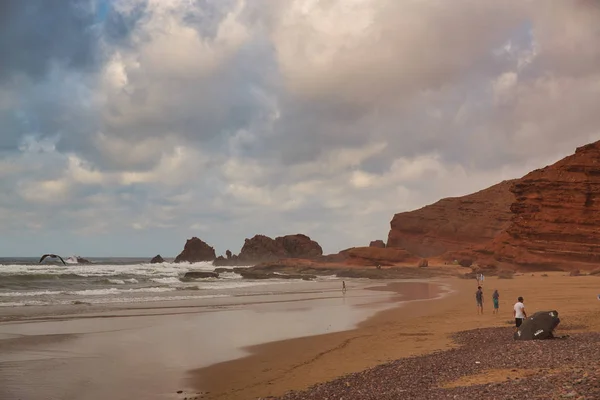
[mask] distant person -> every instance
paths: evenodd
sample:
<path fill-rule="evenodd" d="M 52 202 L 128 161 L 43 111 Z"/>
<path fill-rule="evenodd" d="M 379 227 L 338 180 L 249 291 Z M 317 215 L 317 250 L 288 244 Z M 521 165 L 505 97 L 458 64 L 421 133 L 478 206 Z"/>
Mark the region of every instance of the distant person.
<path fill-rule="evenodd" d="M 515 319 L 516 331 L 520 327 L 527 315 L 525 310 L 524 301 L 523 297 L 518 297 L 518 301 L 514 306 L 513 314 Z"/>
<path fill-rule="evenodd" d="M 347 288 L 346 290 L 346 285 L 344 280 L 342 283 L 342 291 L 345 295 Z"/>
<path fill-rule="evenodd" d="M 494 307 L 493 313 L 497 314 L 499 310 L 499 293 L 497 289 L 496 289 L 493 294 L 492 296 L 493 300 L 493 309 Z"/>
<path fill-rule="evenodd" d="M 477 285 L 479 286 L 483 285 L 484 278 L 483 274 L 476 274 Z"/>
<path fill-rule="evenodd" d="M 482 288 L 481 286 L 478 286 L 478 289 L 476 293 L 476 298 L 478 314 L 483 314 L 483 301 L 484 303 Z"/>

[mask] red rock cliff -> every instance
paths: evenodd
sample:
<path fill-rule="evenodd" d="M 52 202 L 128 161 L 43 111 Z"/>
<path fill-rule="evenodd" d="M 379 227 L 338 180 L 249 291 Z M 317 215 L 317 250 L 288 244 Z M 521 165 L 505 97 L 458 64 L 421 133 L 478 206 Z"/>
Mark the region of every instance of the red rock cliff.
<path fill-rule="evenodd" d="M 531 172 L 515 183 L 511 190 L 516 197 L 511 207 L 513 214 L 512 222 L 504 234 L 498 237 L 488 249 L 493 251 L 496 259 L 525 267 L 545 269 L 595 268 L 600 261 L 600 142 L 596 142 L 577 149 L 575 153 L 550 166 Z"/>
<path fill-rule="evenodd" d="M 504 181 L 487 189 L 462 197 L 446 198 L 418 210 L 396 214 L 391 221 L 391 228 L 388 237 L 387 247 L 402 248 L 415 255 L 423 257 L 430 257 L 440 255 L 448 251 L 461 250 L 473 245 L 479 245 L 489 242 L 509 226 L 511 217 L 510 205 L 514 200 L 514 195 L 509 191 L 513 181 Z"/>

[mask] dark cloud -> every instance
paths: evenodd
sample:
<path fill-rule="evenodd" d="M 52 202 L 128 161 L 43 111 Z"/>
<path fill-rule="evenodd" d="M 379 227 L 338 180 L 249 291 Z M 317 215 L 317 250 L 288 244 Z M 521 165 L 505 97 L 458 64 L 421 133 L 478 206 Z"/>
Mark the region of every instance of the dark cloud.
<path fill-rule="evenodd" d="M 237 5 L 237 0 L 195 0 L 194 3 L 193 11 L 186 14 L 182 17 L 182 22 L 197 29 L 200 36 L 210 40 L 215 38 L 221 22 L 227 15 Z"/>
<path fill-rule="evenodd" d="M 136 3 L 129 12 L 121 12 L 115 9 L 107 0 L 102 1 L 106 1 L 103 12 L 104 16 L 103 21 L 103 38 L 109 45 L 119 46 L 131 49 L 132 44 L 130 41 L 131 35 L 135 30 L 138 24 L 143 18 L 147 10 L 147 3 Z"/>
<path fill-rule="evenodd" d="M 71 0 L 57 1 L 35 0 L 2 0 L 0 4 L 0 82 L 16 74 L 24 74 L 36 79 L 42 78 L 54 63 L 64 67 L 80 70 L 90 70 L 97 66 L 99 57 L 98 40 L 98 32 L 93 27 L 95 20 L 91 0 Z"/>
<path fill-rule="evenodd" d="M 17 149 L 20 143 L 21 136 L 25 134 L 21 122 L 16 114 L 16 110 L 0 110 L 0 123 L 2 126 L 0 129 L 0 151 L 13 151 Z"/>

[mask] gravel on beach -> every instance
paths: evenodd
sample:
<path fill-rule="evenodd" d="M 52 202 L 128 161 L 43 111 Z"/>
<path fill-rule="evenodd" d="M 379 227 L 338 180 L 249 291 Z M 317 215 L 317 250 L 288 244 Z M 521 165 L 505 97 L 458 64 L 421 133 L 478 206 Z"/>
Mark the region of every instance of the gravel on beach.
<path fill-rule="evenodd" d="M 398 360 L 314 386 L 305 391 L 289 392 L 278 399 L 283 400 L 298 400 L 409 399 L 413 400 L 472 399 L 576 399 L 600 399 L 600 333 L 577 333 L 566 338 L 541 341 L 513 341 L 513 328 L 486 328 L 461 332 L 454 335 L 454 340 L 460 347 L 427 355 Z"/>

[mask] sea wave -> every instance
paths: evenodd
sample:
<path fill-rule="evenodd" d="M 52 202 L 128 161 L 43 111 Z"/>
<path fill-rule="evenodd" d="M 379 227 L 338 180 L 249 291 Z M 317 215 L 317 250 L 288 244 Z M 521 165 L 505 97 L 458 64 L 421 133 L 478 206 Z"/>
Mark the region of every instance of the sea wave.
<path fill-rule="evenodd" d="M 86 304 L 100 304 L 123 303 L 140 303 L 145 302 L 168 301 L 195 300 L 215 298 L 231 297 L 230 295 L 220 294 L 216 294 L 214 295 L 203 295 L 159 296 L 131 297 L 115 297 L 91 299 L 86 299 L 80 302 Z M 62 300 L 49 300 L 45 301 L 28 299 L 28 300 L 15 301 L 11 302 L 0 302 L 0 307 L 33 306 L 64 305 L 74 304 L 74 300 L 60 299 Z"/>
<path fill-rule="evenodd" d="M 150 281 L 161 284 L 178 284 L 182 283 L 180 279 L 176 277 L 167 277 L 163 278 L 151 278 Z"/>
<path fill-rule="evenodd" d="M 66 295 L 81 296 L 99 296 L 113 294 L 140 293 L 154 293 L 174 291 L 178 289 L 171 287 L 147 287 L 145 288 L 138 288 L 124 289 L 114 288 L 92 289 L 69 291 L 52 291 L 48 290 L 42 291 L 7 292 L 0 292 L 0 297 L 25 297 L 48 296 Z"/>
<path fill-rule="evenodd" d="M 101 283 L 115 284 L 119 285 L 132 284 L 136 284 L 140 282 L 137 279 L 133 278 L 129 278 L 121 277 L 121 279 L 113 278 L 108 278 L 101 281 Z"/>
<path fill-rule="evenodd" d="M 84 277 L 106 277 L 129 276 L 133 277 L 137 276 L 148 277 L 177 277 L 184 274 L 189 271 L 214 271 L 215 267 L 211 262 L 201 262 L 197 263 L 128 264 L 117 265 L 109 264 L 61 265 L 31 265 L 15 264 L 3 265 L 0 269 L 0 277 L 6 277 L 17 276 L 21 279 L 45 279 L 54 277 L 72 279 Z"/>
<path fill-rule="evenodd" d="M 290 284 L 296 281 L 279 279 L 259 280 L 245 279 L 235 272 L 221 272 L 218 278 L 195 279 L 191 282 L 183 282 L 185 274 L 190 271 L 214 271 L 215 267 L 209 261 L 200 263 L 122 264 L 93 264 L 79 265 L 35 264 L 5 264 L 0 267 L 0 306 L 75 304 L 79 302 L 96 304 L 120 302 L 132 302 L 181 300 L 239 295 L 248 290 L 236 291 L 236 289 L 270 285 Z"/>

